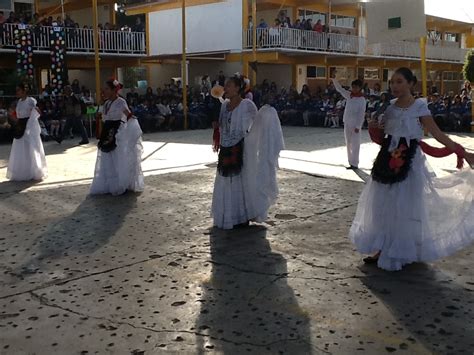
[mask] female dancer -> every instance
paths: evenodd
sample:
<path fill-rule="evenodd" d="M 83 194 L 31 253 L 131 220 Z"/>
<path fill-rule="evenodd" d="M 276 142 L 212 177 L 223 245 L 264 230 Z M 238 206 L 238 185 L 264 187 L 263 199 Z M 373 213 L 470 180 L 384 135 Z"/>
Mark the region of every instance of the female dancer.
<path fill-rule="evenodd" d="M 212 212 L 215 226 L 222 229 L 230 229 L 247 226 L 251 220 L 258 222 L 264 221 L 267 216 L 268 209 L 275 200 L 278 193 L 275 175 L 279 152 L 283 147 L 283 139 L 278 117 L 275 110 L 265 106 L 263 111 L 257 115 L 257 108 L 251 100 L 242 98 L 246 85 L 244 78 L 239 75 L 235 75 L 227 80 L 224 88 L 226 100 L 222 105 L 219 120 L 219 147 L 215 141 L 214 146 L 219 152 L 218 165 L 213 195 Z"/>
<path fill-rule="evenodd" d="M 16 90 L 16 94 L 19 99 L 16 106 L 16 114 L 15 123 L 13 127 L 14 138 L 7 169 L 7 178 L 14 181 L 43 180 L 47 175 L 47 168 L 44 150 L 40 135 L 41 133 L 41 128 L 38 121 L 40 114 L 36 106 L 37 102 L 34 98 L 28 96 L 28 86 L 25 84 L 19 84 Z"/>
<path fill-rule="evenodd" d="M 106 101 L 103 108 L 102 118 L 104 122 L 98 146 L 98 152 L 94 177 L 90 191 L 91 194 L 103 194 L 110 193 L 114 195 L 119 195 L 124 193 L 128 190 L 133 191 L 143 191 L 144 187 L 144 181 L 141 166 L 141 160 L 142 150 L 141 138 L 142 132 L 138 122 L 131 113 L 125 100 L 117 94 L 123 86 L 116 80 L 109 80 L 105 83 L 104 92 L 103 90 Z"/>
<path fill-rule="evenodd" d="M 391 81 L 392 93 L 396 98 L 386 110 L 381 125 L 377 119 L 370 121 L 370 130 L 379 129 L 382 147 L 374 163 L 371 176 L 361 195 L 356 215 L 350 231 L 350 238 L 360 252 L 374 255 L 363 260 L 367 263 L 377 263 L 380 268 L 387 270 L 399 270 L 408 263 L 432 261 L 450 255 L 474 241 L 474 209 L 472 188 L 474 181 L 474 176 L 471 171 L 465 170 L 444 178 L 433 178 L 428 168 L 425 155 L 419 150 L 427 145 L 421 141 L 424 129 L 431 133 L 434 138 L 445 146 L 445 151 L 456 153 L 460 162 L 466 159 L 470 164 L 474 163 L 474 155 L 469 153 L 441 132 L 434 122 L 425 100 L 414 98 L 411 92 L 416 82 L 416 78 L 409 68 L 400 68 L 394 74 Z"/>

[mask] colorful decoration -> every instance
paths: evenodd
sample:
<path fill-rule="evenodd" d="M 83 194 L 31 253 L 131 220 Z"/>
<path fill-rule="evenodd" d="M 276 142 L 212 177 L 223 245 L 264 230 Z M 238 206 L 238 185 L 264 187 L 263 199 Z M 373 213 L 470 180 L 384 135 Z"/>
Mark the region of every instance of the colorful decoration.
<path fill-rule="evenodd" d="M 33 81 L 34 73 L 33 60 L 33 56 L 32 35 L 30 29 L 23 25 L 19 25 L 14 31 L 15 44 L 17 57 L 16 58 L 17 70 L 18 76 L 25 80 L 29 80 Z"/>
<path fill-rule="evenodd" d="M 50 30 L 50 44 L 51 66 L 51 86 L 56 94 L 62 92 L 62 87 L 66 84 L 67 80 L 67 70 L 65 61 L 66 55 L 65 37 L 64 28 L 60 27 L 52 27 Z"/>
<path fill-rule="evenodd" d="M 408 149 L 406 145 L 402 144 L 398 147 L 398 148 L 392 151 L 391 156 L 389 163 L 389 167 L 397 173 L 399 173 L 401 168 L 405 165 L 405 151 Z"/>

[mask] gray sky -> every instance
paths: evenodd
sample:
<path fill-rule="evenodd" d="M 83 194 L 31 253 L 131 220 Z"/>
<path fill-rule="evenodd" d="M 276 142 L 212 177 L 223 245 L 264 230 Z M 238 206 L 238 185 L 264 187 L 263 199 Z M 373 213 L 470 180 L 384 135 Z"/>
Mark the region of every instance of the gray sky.
<path fill-rule="evenodd" d="M 474 0 L 425 0 L 425 13 L 428 15 L 439 16 L 437 17 L 447 18 L 464 22 L 474 23 Z"/>

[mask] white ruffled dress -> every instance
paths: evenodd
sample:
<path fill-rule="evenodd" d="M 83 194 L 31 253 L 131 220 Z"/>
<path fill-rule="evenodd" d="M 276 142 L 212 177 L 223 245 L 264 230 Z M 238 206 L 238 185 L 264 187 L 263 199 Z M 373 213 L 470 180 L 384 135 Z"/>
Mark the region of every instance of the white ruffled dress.
<path fill-rule="evenodd" d="M 240 175 L 229 177 L 224 177 L 217 172 L 215 180 L 211 213 L 213 217 L 215 226 L 222 229 L 231 229 L 236 225 L 251 221 L 261 222 L 267 219 L 268 209 L 275 201 L 278 195 L 278 189 L 276 175 L 279 153 L 284 147 L 282 132 L 277 112 L 271 106 L 264 106 L 258 113 L 256 107 L 252 101 L 245 99 L 231 112 L 227 111 L 227 101 L 223 103 L 219 120 L 221 146 L 230 147 L 235 145 L 244 137 L 243 165 Z"/>
<path fill-rule="evenodd" d="M 110 104 L 108 111 L 103 113 L 103 120 L 118 120 L 122 121 L 116 135 L 116 148 L 110 152 L 104 152 L 98 149 L 94 178 L 90 190 L 90 194 L 106 194 L 119 195 L 129 191 L 139 192 L 144 190 L 144 179 L 141 166 L 141 159 L 143 151 L 141 136 L 142 136 L 142 131 L 137 120 L 133 118 L 128 120 L 124 112 L 129 107 L 123 98 L 119 97 Z"/>
<path fill-rule="evenodd" d="M 44 149 L 40 136 L 41 130 L 38 119 L 40 115 L 36 109 L 36 101 L 33 97 L 28 97 L 24 100 L 19 100 L 16 109 L 16 114 L 18 118 L 24 118 L 29 117 L 24 134 L 20 139 L 14 139 L 8 163 L 7 174 L 8 179 L 14 181 L 44 180 L 47 176 L 47 167 Z"/>
<path fill-rule="evenodd" d="M 468 169 L 440 178 L 434 177 L 428 165 L 424 153 L 418 148 L 406 179 L 393 185 L 383 184 L 369 179 L 360 197 L 356 215 L 350 230 L 350 238 L 360 253 L 371 254 L 381 251 L 378 263 L 379 268 L 391 271 L 400 270 L 404 265 L 415 262 L 429 262 L 451 255 L 474 242 L 474 209 L 473 198 L 474 174 Z M 422 140 L 423 130 L 419 118 L 431 114 L 424 100 L 418 98 L 410 108 L 403 109 L 391 104 L 384 113 L 385 125 L 385 133 L 392 136 L 391 148 L 396 147 L 400 138 L 405 137 L 408 143 L 411 139 Z"/>

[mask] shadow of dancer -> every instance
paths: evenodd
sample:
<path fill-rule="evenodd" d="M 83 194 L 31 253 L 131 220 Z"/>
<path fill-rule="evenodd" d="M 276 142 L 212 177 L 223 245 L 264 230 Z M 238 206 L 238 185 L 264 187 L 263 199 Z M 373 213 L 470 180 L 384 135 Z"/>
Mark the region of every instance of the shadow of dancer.
<path fill-rule="evenodd" d="M 19 193 L 32 187 L 41 184 L 41 181 L 29 180 L 31 181 L 17 181 L 5 180 L 7 181 L 0 182 L 0 195 L 4 194 Z"/>
<path fill-rule="evenodd" d="M 55 264 L 58 260 L 73 257 L 79 255 L 89 255 L 106 245 L 119 229 L 130 210 L 136 206 L 137 194 L 127 193 L 120 196 L 88 196 L 77 208 L 72 214 L 53 224 L 43 233 L 37 237 L 34 243 L 36 251 L 28 262 L 21 266 L 15 274 L 20 275 L 34 274 L 49 264 Z"/>
<path fill-rule="evenodd" d="M 309 317 L 299 306 L 293 291 L 287 282 L 287 263 L 281 254 L 273 253 L 266 237 L 266 229 L 258 225 L 244 229 L 227 232 L 214 230 L 210 236 L 212 272 L 210 280 L 203 285 L 204 293 L 201 300 L 201 307 L 195 330 L 199 335 L 196 340 L 198 354 L 210 351 L 225 354 L 253 353 L 258 354 L 312 354 Z"/>
<path fill-rule="evenodd" d="M 472 353 L 474 346 L 474 283 L 467 282 L 467 287 L 463 287 L 454 280 L 427 264 L 413 264 L 396 273 L 390 273 L 367 266 L 360 267 L 367 275 L 361 280 L 367 287 L 390 311 L 393 317 L 387 323 L 386 331 L 398 332 L 396 328 L 401 326 L 412 335 L 400 344 L 400 348 L 407 350 L 421 344 L 425 349 L 434 354 Z M 395 327 L 392 323 L 393 318 L 399 323 Z M 376 275 L 380 277 L 372 277 Z"/>

